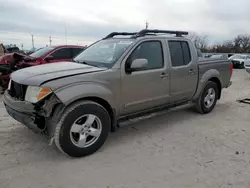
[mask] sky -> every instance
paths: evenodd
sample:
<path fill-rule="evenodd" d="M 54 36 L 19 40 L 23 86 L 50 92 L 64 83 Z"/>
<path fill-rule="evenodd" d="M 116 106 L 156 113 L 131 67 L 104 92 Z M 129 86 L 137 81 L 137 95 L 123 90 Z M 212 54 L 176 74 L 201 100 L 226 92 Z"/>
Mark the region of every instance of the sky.
<path fill-rule="evenodd" d="M 243 34 L 250 33 L 250 1 L 248 0 L 184 0 L 87 0 L 0 0 L 0 43 L 23 45 L 26 50 L 32 48 L 31 35 L 34 36 L 35 47 L 39 47 L 49 45 L 49 35 L 52 40 L 52 45 L 65 44 L 71 44 L 88 45 L 114 31 L 138 31 L 145 28 L 145 23 L 148 22 L 150 29 L 184 30 L 197 33 L 201 35 L 208 35 L 209 44 L 219 43 L 225 40 L 228 40 L 239 34 Z"/>

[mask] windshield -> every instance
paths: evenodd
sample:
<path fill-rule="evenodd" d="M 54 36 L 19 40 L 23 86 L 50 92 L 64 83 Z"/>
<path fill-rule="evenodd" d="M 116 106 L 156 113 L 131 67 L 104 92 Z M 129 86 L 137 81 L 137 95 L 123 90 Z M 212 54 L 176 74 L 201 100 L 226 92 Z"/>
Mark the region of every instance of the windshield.
<path fill-rule="evenodd" d="M 82 63 L 86 63 L 95 66 L 102 66 L 110 68 L 121 56 L 124 52 L 134 41 L 135 40 L 129 39 L 130 40 L 124 39 L 115 39 L 113 40 L 102 40 L 96 43 L 89 47 L 77 56 L 74 59 L 75 62 Z"/>
<path fill-rule="evenodd" d="M 44 55 L 54 49 L 53 47 L 44 47 L 46 48 L 42 48 L 38 50 L 31 54 L 29 55 L 36 58 L 38 58 Z"/>
<path fill-rule="evenodd" d="M 228 59 L 246 59 L 246 56 L 242 56 L 242 55 L 237 54 L 232 56 Z"/>

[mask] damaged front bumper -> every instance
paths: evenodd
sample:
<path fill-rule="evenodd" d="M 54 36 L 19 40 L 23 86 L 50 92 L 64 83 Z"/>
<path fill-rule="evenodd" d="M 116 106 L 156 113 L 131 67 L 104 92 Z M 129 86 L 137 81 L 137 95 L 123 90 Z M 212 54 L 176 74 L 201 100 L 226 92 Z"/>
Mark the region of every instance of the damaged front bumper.
<path fill-rule="evenodd" d="M 25 101 L 20 101 L 13 98 L 9 95 L 8 91 L 5 91 L 4 95 L 3 96 L 3 100 L 7 113 L 13 118 L 19 122 L 23 124 L 33 131 L 33 132 L 44 135 L 49 139 L 53 138 L 54 133 L 56 124 L 55 122 L 57 121 L 56 117 L 60 117 L 61 116 L 52 117 L 52 108 L 55 106 L 50 106 L 51 109 L 45 109 L 41 112 L 37 110 L 35 105 L 29 102 Z M 62 108 L 60 108 L 53 111 L 58 114 L 59 114 Z M 49 103 L 54 102 L 50 100 L 47 102 Z"/>
<path fill-rule="evenodd" d="M 42 130 L 38 128 L 36 124 L 34 123 L 35 119 L 35 114 L 34 105 L 28 102 L 24 101 L 18 101 L 14 99 L 9 95 L 7 91 L 4 94 L 3 100 L 7 113 L 13 118 L 19 122 L 25 125 L 33 131 L 37 133 L 41 133 L 42 131 Z"/>

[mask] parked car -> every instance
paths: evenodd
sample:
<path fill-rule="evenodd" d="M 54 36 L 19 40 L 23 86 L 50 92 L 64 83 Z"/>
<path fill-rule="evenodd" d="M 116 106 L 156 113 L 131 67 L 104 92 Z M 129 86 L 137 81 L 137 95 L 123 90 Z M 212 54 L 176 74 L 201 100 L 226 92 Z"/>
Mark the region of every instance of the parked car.
<path fill-rule="evenodd" d="M 250 72 L 250 61 L 246 61 L 244 67 L 245 65 L 245 69 L 249 74 Z"/>
<path fill-rule="evenodd" d="M 223 54 L 214 54 L 210 56 L 210 58 L 217 59 L 227 59 L 227 55 Z"/>
<path fill-rule="evenodd" d="M 232 61 L 234 68 L 239 68 L 243 69 L 245 66 L 245 64 L 249 64 L 250 60 L 250 55 L 238 54 L 236 54 L 228 58 Z"/>
<path fill-rule="evenodd" d="M 193 102 L 198 112 L 205 114 L 211 112 L 220 98 L 222 89 L 231 86 L 232 64 L 227 59 L 198 61 L 197 52 L 192 42 L 183 36 L 189 32 L 158 30 L 143 30 L 137 33 L 112 33 L 103 39 L 93 44 L 73 59 L 74 63 L 67 62 L 37 66 L 19 70 L 11 74 L 11 81 L 8 89 L 4 94 L 3 100 L 7 111 L 11 117 L 24 124 L 35 132 L 45 135 L 64 153 L 73 157 L 82 157 L 96 152 L 104 143 L 110 131 L 114 131 L 121 123 L 125 121 L 151 117 L 164 109 Z M 166 34 L 176 34 L 176 36 L 166 36 Z M 128 37 L 116 37 L 120 35 L 130 36 Z"/>
<path fill-rule="evenodd" d="M 0 58 L 0 74 L 1 72 L 0 79 L 3 85 L 0 85 L 3 89 L 3 90 L 7 89 L 8 84 L 9 80 L 9 74 L 19 69 L 27 67 L 45 64 L 49 63 L 53 63 L 63 61 L 72 61 L 73 56 L 74 57 L 84 50 L 86 47 L 81 46 L 69 45 L 64 45 L 62 46 L 55 46 L 45 47 L 40 49 L 29 55 L 22 54 L 18 53 L 8 53 Z"/>

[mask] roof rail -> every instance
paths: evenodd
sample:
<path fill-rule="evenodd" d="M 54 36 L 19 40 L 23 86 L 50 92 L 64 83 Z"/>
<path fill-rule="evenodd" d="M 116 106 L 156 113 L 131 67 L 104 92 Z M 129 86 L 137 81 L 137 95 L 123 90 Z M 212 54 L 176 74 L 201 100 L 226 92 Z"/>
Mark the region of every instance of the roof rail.
<path fill-rule="evenodd" d="M 121 36 L 135 35 L 138 33 L 134 32 L 113 32 L 111 33 L 102 39 L 105 39 L 112 38 L 112 37 L 120 35 Z"/>
<path fill-rule="evenodd" d="M 139 32 L 135 34 L 137 35 L 133 36 L 133 38 L 134 38 L 138 37 L 143 36 L 154 33 L 155 35 L 156 33 L 163 34 L 174 34 L 178 37 L 181 37 L 183 35 L 188 35 L 188 32 L 186 31 L 181 31 L 165 30 L 152 30 L 144 29 Z"/>

